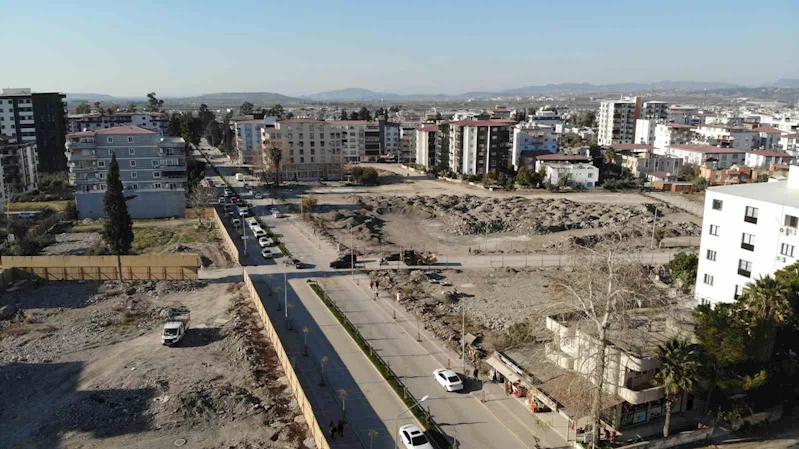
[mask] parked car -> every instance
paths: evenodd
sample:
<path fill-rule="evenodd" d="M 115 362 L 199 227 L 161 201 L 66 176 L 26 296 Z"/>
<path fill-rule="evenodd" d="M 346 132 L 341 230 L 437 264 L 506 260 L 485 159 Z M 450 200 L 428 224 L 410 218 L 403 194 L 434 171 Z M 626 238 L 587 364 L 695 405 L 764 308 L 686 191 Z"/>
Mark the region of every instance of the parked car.
<path fill-rule="evenodd" d="M 265 236 L 266 236 L 266 232 L 261 228 L 259 227 L 253 229 L 253 235 L 258 238 Z"/>
<path fill-rule="evenodd" d="M 267 247 L 272 246 L 274 245 L 274 241 L 270 238 L 265 236 L 263 236 L 258 239 L 259 246 L 263 248 Z"/>
<path fill-rule="evenodd" d="M 257 221 L 255 217 L 250 217 L 246 219 L 246 221 L 248 225 L 251 228 L 255 226 L 259 226 Z"/>
<path fill-rule="evenodd" d="M 433 447 L 419 428 L 419 427 L 414 424 L 408 424 L 399 428 L 399 437 L 406 449 L 433 449 Z"/>
<path fill-rule="evenodd" d="M 241 224 L 241 220 L 238 218 L 233 218 L 232 222 L 233 226 L 238 228 Z"/>
<path fill-rule="evenodd" d="M 219 197 L 218 200 L 218 204 L 223 205 L 227 202 L 226 201 L 224 197 Z"/>
<path fill-rule="evenodd" d="M 462 390 L 463 388 L 463 383 L 459 377 L 454 371 L 447 369 L 438 369 L 433 372 L 433 375 L 437 382 L 444 387 L 446 391 L 450 392 Z"/>
<path fill-rule="evenodd" d="M 270 259 L 273 258 L 273 254 L 270 249 L 266 248 L 263 248 L 261 252 L 262 257 L 266 259 Z"/>
<path fill-rule="evenodd" d="M 263 195 L 260 193 L 255 193 L 254 198 L 257 199 L 263 199 Z"/>
<path fill-rule="evenodd" d="M 230 198 L 230 202 L 233 204 L 237 204 L 238 202 L 238 198 L 234 196 Z"/>
<path fill-rule="evenodd" d="M 286 258 L 284 262 L 287 265 L 292 265 L 297 269 L 303 269 L 305 268 L 305 264 L 301 261 L 299 259 L 293 258 Z"/>
<path fill-rule="evenodd" d="M 330 263 L 330 267 L 338 269 L 339 268 L 352 268 L 357 261 L 357 255 L 353 254 L 346 254 L 337 258 L 337 259 Z"/>

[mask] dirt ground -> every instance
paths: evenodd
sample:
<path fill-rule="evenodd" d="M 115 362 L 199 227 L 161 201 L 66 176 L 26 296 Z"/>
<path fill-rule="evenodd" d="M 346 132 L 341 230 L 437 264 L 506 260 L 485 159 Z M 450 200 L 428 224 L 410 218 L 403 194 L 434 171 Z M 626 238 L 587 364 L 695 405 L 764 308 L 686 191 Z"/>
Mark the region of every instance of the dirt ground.
<path fill-rule="evenodd" d="M 307 429 L 294 401 L 278 363 L 241 284 L 211 284 L 188 282 L 138 282 L 123 287 L 114 282 L 60 282 L 43 286 L 23 285 L 23 289 L 0 298 L 0 398 L 0 447 L 34 448 L 47 447 L 89 448 L 124 447 L 144 448 L 180 446 L 210 448 L 299 448 L 307 438 Z M 161 346 L 160 335 L 166 308 L 184 306 L 191 310 L 191 329 L 176 347 Z"/>
<path fill-rule="evenodd" d="M 211 221 L 205 221 L 204 227 L 199 227 L 196 219 L 169 219 L 165 220 L 134 220 L 134 240 L 132 250 L 134 254 L 151 254 L 187 252 L 199 254 L 203 266 L 213 268 L 226 268 L 234 265 L 233 259 L 224 248 L 224 243 Z M 55 242 L 43 249 L 42 255 L 86 255 L 99 250 L 102 246 L 102 224 L 98 221 L 88 220 L 79 222 L 71 228 L 54 235 Z"/>

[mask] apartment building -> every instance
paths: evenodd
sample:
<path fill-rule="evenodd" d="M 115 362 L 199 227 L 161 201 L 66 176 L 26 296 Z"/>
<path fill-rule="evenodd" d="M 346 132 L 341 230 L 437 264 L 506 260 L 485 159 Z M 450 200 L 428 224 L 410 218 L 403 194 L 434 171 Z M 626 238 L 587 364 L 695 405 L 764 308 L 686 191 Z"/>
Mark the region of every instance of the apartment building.
<path fill-rule="evenodd" d="M 68 132 L 72 133 L 82 131 L 89 131 L 101 129 L 107 129 L 116 126 L 137 126 L 141 128 L 158 131 L 163 136 L 168 136 L 168 131 L 169 119 L 167 114 L 159 112 L 144 112 L 116 112 L 112 114 L 102 114 L 98 113 L 82 114 L 71 114 L 67 116 L 68 124 Z"/>
<path fill-rule="evenodd" d="M 389 122 L 385 120 L 379 120 L 378 123 L 380 135 L 380 141 L 381 157 L 386 160 L 399 161 L 401 149 L 401 129 L 398 123 Z"/>
<path fill-rule="evenodd" d="M 559 150 L 559 144 L 558 137 L 554 132 L 552 127 L 548 125 L 539 125 L 528 122 L 516 124 L 513 129 L 512 165 L 516 171 L 520 168 L 521 157 L 523 152 L 533 152 L 537 154 L 550 153 L 557 153 Z"/>
<path fill-rule="evenodd" d="M 550 185 L 560 185 L 562 180 L 567 186 L 576 187 L 580 187 L 586 189 L 593 189 L 597 184 L 599 177 L 599 169 L 589 162 L 578 162 L 576 163 L 549 163 L 544 165 L 546 172 L 546 183 Z"/>
<path fill-rule="evenodd" d="M 440 129 L 438 125 L 427 125 L 416 130 L 416 164 L 429 169 L 436 166 L 436 149 L 437 135 Z"/>
<path fill-rule="evenodd" d="M 799 244 L 799 166 L 790 166 L 787 181 L 732 185 L 708 188 L 706 192 L 698 272 L 695 291 L 697 300 L 713 303 L 732 302 L 743 292 L 747 284 L 795 262 L 799 254 L 795 247 Z"/>
<path fill-rule="evenodd" d="M 668 122 L 692 125 L 699 124 L 699 120 L 697 116 L 698 110 L 696 107 L 691 106 L 671 105 L 666 109 L 666 121 Z"/>
<path fill-rule="evenodd" d="M 239 162 L 243 164 L 252 164 L 254 159 L 259 154 L 262 145 L 261 136 L 261 130 L 269 125 L 262 119 L 251 119 L 245 120 L 231 121 L 231 126 L 235 134 L 236 149 Z"/>
<path fill-rule="evenodd" d="M 67 134 L 66 153 L 69 169 L 69 179 L 74 191 L 80 218 L 99 218 L 103 216 L 103 203 L 108 169 L 112 156 L 116 155 L 120 170 L 120 177 L 127 195 L 132 197 L 127 203 L 131 218 L 150 218 L 181 217 L 185 215 L 186 145 L 182 138 L 165 138 L 155 131 L 133 126 L 118 126 L 109 128 Z"/>
<path fill-rule="evenodd" d="M 512 159 L 512 130 L 514 122 L 503 120 L 464 120 L 449 123 L 450 143 L 450 169 L 458 173 L 466 175 L 486 174 L 493 170 L 505 171 L 511 167 Z"/>
<path fill-rule="evenodd" d="M 655 131 L 653 145 L 657 148 L 666 149 L 674 145 L 679 145 L 691 143 L 693 126 L 680 123 L 673 122 L 671 123 L 659 123 L 655 125 Z"/>
<path fill-rule="evenodd" d="M 657 121 L 652 119 L 638 119 L 636 122 L 634 143 L 637 144 L 650 145 L 654 144 Z"/>
<path fill-rule="evenodd" d="M 794 163 L 795 157 L 789 153 L 776 150 L 765 149 L 747 152 L 745 156 L 745 165 L 752 167 L 767 167 L 772 164 L 777 165 L 788 165 Z"/>
<path fill-rule="evenodd" d="M 658 121 L 667 119 L 668 115 L 669 104 L 665 102 L 659 101 L 648 101 L 643 103 L 640 117 L 641 119 Z"/>
<path fill-rule="evenodd" d="M 272 165 L 267 149 L 280 148 L 283 152 L 280 168 L 281 180 L 322 180 L 327 179 L 334 180 L 341 179 L 343 168 L 343 149 L 346 144 L 347 131 L 342 129 L 340 125 L 335 126 L 330 122 L 323 121 L 310 118 L 296 118 L 277 122 L 274 128 L 264 128 L 262 131 L 264 167 Z"/>
<path fill-rule="evenodd" d="M 542 125 L 549 126 L 553 127 L 553 131 L 555 126 L 564 124 L 562 118 L 558 112 L 549 110 L 538 109 L 534 115 L 528 118 L 528 122 L 535 125 Z"/>
<path fill-rule="evenodd" d="M 634 177 L 639 178 L 646 178 L 651 173 L 660 172 L 678 175 L 685 161 L 681 158 L 662 155 L 654 153 L 654 147 L 646 145 L 615 145 L 612 147 L 616 152 L 616 163 L 620 165 Z"/>
<path fill-rule="evenodd" d="M 655 147 L 654 152 L 664 156 L 674 157 L 682 159 L 684 164 L 706 165 L 716 169 L 725 169 L 735 165 L 744 164 L 746 156 L 746 151 L 733 148 L 712 146 L 699 144 L 685 144 L 683 145 L 673 145 L 666 149 Z"/>
<path fill-rule="evenodd" d="M 759 126 L 751 130 L 759 134 L 759 139 L 754 146 L 761 149 L 778 149 L 781 136 L 789 133 L 769 126 Z"/>
<path fill-rule="evenodd" d="M 66 115 L 65 94 L 57 93 L 36 93 L 27 88 L 4 89 L 0 95 L 0 134 L 14 138 L 19 143 L 35 142 L 39 158 L 39 170 L 46 172 L 53 172 L 66 170 L 66 160 L 64 156 L 65 146 L 65 135 L 67 130 Z"/>
<path fill-rule="evenodd" d="M 16 196 L 32 192 L 38 189 L 38 159 L 36 143 L 32 141 L 17 144 L 16 138 L 9 138 L 0 136 L 0 208 Z"/>
<path fill-rule="evenodd" d="M 760 140 L 759 133 L 755 132 L 750 128 L 740 126 L 720 125 L 709 125 L 700 125 L 693 129 L 692 143 L 702 143 L 710 145 L 723 145 L 742 150 L 750 150 L 759 146 Z"/>
<path fill-rule="evenodd" d="M 343 163 L 357 163 L 361 161 L 361 157 L 365 155 L 365 141 L 366 129 L 370 122 L 363 120 L 334 120 L 328 122 L 333 130 L 341 135 L 341 146 Z"/>
<path fill-rule="evenodd" d="M 400 129 L 400 147 L 399 162 L 402 163 L 414 162 L 416 159 L 416 143 L 417 139 L 416 132 L 418 125 L 414 124 L 403 124 Z"/>
<path fill-rule="evenodd" d="M 641 116 L 641 112 L 642 104 L 641 97 L 635 97 L 631 99 L 622 99 L 618 100 L 602 101 L 600 105 L 598 124 L 599 128 L 598 141 L 599 145 L 609 146 L 613 144 L 617 144 L 634 143 L 636 122 Z"/>
<path fill-rule="evenodd" d="M 361 161 L 368 162 L 379 162 L 381 155 L 381 134 L 380 125 L 374 122 L 370 122 L 366 124 L 364 131 L 364 150 L 361 156 Z"/>
<path fill-rule="evenodd" d="M 780 137 L 779 145 L 782 150 L 790 153 L 795 155 L 799 155 L 799 133 L 794 133 L 792 134 L 786 134 Z"/>

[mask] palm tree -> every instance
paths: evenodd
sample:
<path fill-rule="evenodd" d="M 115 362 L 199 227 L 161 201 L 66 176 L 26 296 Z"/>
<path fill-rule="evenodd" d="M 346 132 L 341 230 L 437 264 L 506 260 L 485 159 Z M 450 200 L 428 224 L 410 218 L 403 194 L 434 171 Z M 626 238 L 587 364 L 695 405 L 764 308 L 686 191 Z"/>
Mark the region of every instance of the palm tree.
<path fill-rule="evenodd" d="M 768 275 L 749 284 L 739 299 L 756 320 L 759 327 L 763 330 L 765 339 L 760 356 L 760 361 L 764 362 L 770 359 L 774 346 L 777 328 L 793 319 L 793 311 L 790 299 L 790 291 L 773 277 Z"/>
<path fill-rule="evenodd" d="M 662 365 L 661 370 L 653 379 L 655 385 L 664 387 L 666 404 L 665 419 L 663 430 L 664 438 L 669 435 L 672 410 L 673 403 L 678 400 L 681 395 L 692 390 L 694 386 L 699 380 L 700 374 L 699 350 L 698 346 L 683 340 L 673 339 L 665 346 L 659 346 L 657 358 Z"/>
<path fill-rule="evenodd" d="M 270 159 L 274 167 L 275 171 L 275 186 L 278 187 L 280 183 L 280 165 L 282 157 L 282 150 L 276 147 L 272 147 L 270 151 Z"/>

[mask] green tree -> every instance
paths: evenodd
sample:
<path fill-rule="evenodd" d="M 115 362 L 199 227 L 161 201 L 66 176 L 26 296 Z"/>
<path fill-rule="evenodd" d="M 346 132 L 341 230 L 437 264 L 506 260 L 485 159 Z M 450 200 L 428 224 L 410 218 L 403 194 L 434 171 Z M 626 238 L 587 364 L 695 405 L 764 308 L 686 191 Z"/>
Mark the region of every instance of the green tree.
<path fill-rule="evenodd" d="M 340 115 L 340 119 L 343 120 L 348 120 L 349 118 L 349 116 L 346 110 L 342 108 Z"/>
<path fill-rule="evenodd" d="M 248 115 L 253 113 L 254 106 L 253 103 L 245 101 L 239 108 L 239 113 L 243 115 Z"/>
<path fill-rule="evenodd" d="M 665 236 L 665 230 L 662 228 L 656 228 L 653 234 L 655 246 L 659 248 L 662 241 Z"/>
<path fill-rule="evenodd" d="M 146 110 L 148 111 L 157 112 L 162 110 L 163 108 L 164 101 L 157 98 L 155 92 L 147 93 L 147 105 Z"/>
<path fill-rule="evenodd" d="M 523 165 L 519 170 L 515 178 L 516 184 L 527 187 L 531 186 L 532 182 L 532 176 L 529 170 Z"/>
<path fill-rule="evenodd" d="M 201 104 L 198 112 L 198 116 L 202 124 L 202 128 L 205 129 L 209 124 L 215 120 L 215 116 L 214 112 L 209 109 L 206 103 Z"/>
<path fill-rule="evenodd" d="M 689 285 L 697 280 L 698 258 L 696 254 L 690 254 L 681 251 L 675 255 L 666 266 L 669 275 L 673 280 L 680 279 L 685 285 Z"/>
<path fill-rule="evenodd" d="M 441 113 L 440 112 L 436 112 L 435 117 L 434 115 L 434 120 L 438 122 L 439 121 L 443 120 L 443 117 Z"/>
<path fill-rule="evenodd" d="M 350 120 L 359 120 L 359 116 L 358 112 L 354 111 L 351 113 L 350 114 Z"/>
<path fill-rule="evenodd" d="M 211 120 L 213 121 L 208 122 L 205 128 L 204 133 L 205 138 L 207 139 L 209 144 L 215 147 L 220 145 L 222 141 L 223 137 L 223 131 L 220 123 L 215 120 Z"/>
<path fill-rule="evenodd" d="M 202 160 L 199 160 L 187 154 L 186 163 L 187 184 L 186 195 L 190 196 L 197 186 L 199 186 L 200 182 L 205 176 L 206 166 L 206 162 Z"/>
<path fill-rule="evenodd" d="M 369 110 L 364 106 L 363 106 L 359 109 L 358 114 L 358 119 L 361 120 L 371 121 L 372 120 L 372 116 Z"/>
<path fill-rule="evenodd" d="M 269 157 L 273 168 L 275 172 L 275 187 L 279 187 L 280 183 L 280 166 L 282 159 L 282 149 L 275 147 L 270 149 Z"/>
<path fill-rule="evenodd" d="M 171 137 L 180 137 L 182 134 L 182 124 L 181 115 L 177 113 L 170 114 L 168 125 L 168 135 Z"/>
<path fill-rule="evenodd" d="M 98 101 L 97 101 L 93 103 L 94 108 L 98 113 L 102 115 L 104 111 L 102 104 Z"/>
<path fill-rule="evenodd" d="M 653 379 L 655 385 L 664 387 L 665 399 L 665 420 L 663 430 L 664 438 L 669 436 L 673 403 L 678 401 L 685 392 L 691 392 L 700 379 L 699 347 L 684 340 L 673 339 L 664 346 L 659 346 L 657 358 L 661 364 L 661 370 Z"/>
<path fill-rule="evenodd" d="M 286 116 L 286 112 L 284 108 L 281 104 L 275 104 L 274 106 L 264 111 L 266 116 L 276 117 L 279 119 L 284 119 Z"/>
<path fill-rule="evenodd" d="M 316 198 L 312 196 L 308 196 L 302 200 L 300 204 L 302 213 L 310 215 L 314 212 L 318 204 L 318 202 Z"/>
<path fill-rule="evenodd" d="M 119 280 L 122 281 L 121 255 L 126 255 L 130 253 L 134 237 L 131 218 L 127 206 L 122 183 L 120 179 L 120 169 L 115 154 L 113 154 L 108 170 L 105 195 L 104 196 L 104 222 L 103 237 L 111 253 L 117 256 L 117 264 Z"/>
<path fill-rule="evenodd" d="M 758 279 L 753 283 L 749 283 L 739 299 L 752 317 L 763 340 L 759 360 L 761 362 L 767 362 L 771 357 L 775 343 L 775 339 L 778 328 L 793 320 L 793 309 L 790 299 L 790 291 L 772 276 L 766 276 Z"/>
<path fill-rule="evenodd" d="M 82 103 L 84 104 L 80 104 L 75 107 L 75 113 L 78 114 L 89 114 L 91 111 L 91 106 L 87 103 Z"/>
<path fill-rule="evenodd" d="M 132 103 L 131 102 L 127 108 L 127 111 L 132 112 L 136 112 L 137 108 L 136 104 Z"/>
<path fill-rule="evenodd" d="M 181 135 L 187 143 L 195 145 L 199 144 L 204 130 L 201 120 L 190 113 L 186 113 L 181 116 Z"/>

